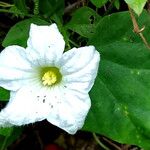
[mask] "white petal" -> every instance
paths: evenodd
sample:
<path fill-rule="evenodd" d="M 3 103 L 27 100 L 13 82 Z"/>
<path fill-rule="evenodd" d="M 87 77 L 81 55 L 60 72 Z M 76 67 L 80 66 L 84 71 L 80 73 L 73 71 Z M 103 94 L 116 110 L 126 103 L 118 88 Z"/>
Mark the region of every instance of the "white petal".
<path fill-rule="evenodd" d="M 64 75 L 79 71 L 80 70 L 86 66 L 90 62 L 94 55 L 95 51 L 96 51 L 94 46 L 86 46 L 84 47 L 78 48 L 74 48 L 64 53 L 61 59 L 58 63 L 59 66 L 62 66 L 61 71 L 63 74 Z"/>
<path fill-rule="evenodd" d="M 81 129 L 83 125 L 88 112 L 91 105 L 90 99 L 88 94 L 84 94 L 65 88 L 67 89 L 63 89 L 57 93 L 57 99 L 56 99 L 59 103 L 55 106 L 54 104 L 55 111 L 53 111 L 53 116 L 51 113 L 47 118 L 47 120 L 53 124 L 66 131 L 71 134 L 75 134 L 77 131 L 77 130 Z"/>
<path fill-rule="evenodd" d="M 22 88 L 16 92 L 11 93 L 11 97 L 9 102 L 5 108 L 0 112 L 0 125 L 2 126 L 6 126 L 7 124 L 9 125 L 7 126 L 14 125 L 18 126 L 36 122 L 36 121 L 40 121 L 46 118 L 47 116 L 51 111 L 50 106 L 45 103 L 46 99 L 44 93 L 48 93 L 47 91 L 45 92 L 45 89 L 36 88 L 29 86 L 27 86 Z"/>
<path fill-rule="evenodd" d="M 34 54 L 34 59 L 37 59 L 41 57 L 44 59 L 47 59 L 51 63 L 60 59 L 64 50 L 65 44 L 63 37 L 59 31 L 56 25 L 57 24 L 53 24 L 49 26 L 40 26 L 33 24 L 31 24 L 29 36 L 28 43 L 28 47 L 31 51 L 30 52 L 32 55 L 32 50 Z"/>
<path fill-rule="evenodd" d="M 3 113 L 3 109 L 0 113 L 0 127 L 9 127 L 14 126 L 8 122 L 7 121 L 5 117 L 5 114 Z M 16 92 L 10 92 L 10 96 L 11 98 L 9 102 L 10 104 L 11 102 L 11 101 L 15 95 Z"/>
<path fill-rule="evenodd" d="M 86 63 L 84 67 L 79 69 L 75 72 L 68 74 L 64 75 L 63 80 L 64 83 L 66 87 L 73 90 L 77 90 L 82 93 L 88 93 L 92 87 L 94 83 L 97 73 L 100 59 L 100 55 L 99 54 L 95 49 L 94 53 L 87 64 Z M 81 59 L 84 59 L 84 55 L 83 58 Z M 81 66 L 80 63 L 79 66 Z M 74 65 L 76 65 L 75 63 Z M 74 69 L 74 66 L 73 67 Z"/>
<path fill-rule="evenodd" d="M 30 77 L 32 70 L 31 65 L 28 61 L 26 55 L 25 49 L 19 46 L 10 46 L 6 48 L 0 53 L 0 86 L 1 86 L 9 90 L 17 90 L 23 83 L 24 85 L 24 80 L 28 79 Z"/>
<path fill-rule="evenodd" d="M 11 98 L 8 104 L 0 113 L 0 126 L 4 126 L 5 127 L 13 125 L 17 125 L 18 126 L 36 122 L 36 121 L 40 121 L 46 118 L 51 123 L 66 131 L 71 134 L 73 134 L 78 131 L 77 130 L 81 129 L 84 123 L 85 118 L 89 110 L 91 104 L 90 101 L 89 95 L 76 92 L 77 91 L 68 90 L 66 87 L 65 89 L 61 87 L 60 88 L 56 87 L 50 89 L 46 89 L 44 88 L 40 89 L 35 87 L 28 86 L 21 89 L 17 92 L 15 92 L 11 93 Z"/>

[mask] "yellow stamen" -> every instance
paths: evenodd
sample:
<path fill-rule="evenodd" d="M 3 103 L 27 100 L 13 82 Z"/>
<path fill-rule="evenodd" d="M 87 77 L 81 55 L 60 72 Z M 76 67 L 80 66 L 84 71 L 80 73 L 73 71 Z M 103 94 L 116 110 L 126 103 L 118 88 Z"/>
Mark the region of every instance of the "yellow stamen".
<path fill-rule="evenodd" d="M 57 81 L 57 74 L 56 76 L 55 72 L 51 71 L 47 71 L 46 74 L 45 72 L 42 78 L 42 82 L 44 86 L 50 86 L 56 83 Z"/>

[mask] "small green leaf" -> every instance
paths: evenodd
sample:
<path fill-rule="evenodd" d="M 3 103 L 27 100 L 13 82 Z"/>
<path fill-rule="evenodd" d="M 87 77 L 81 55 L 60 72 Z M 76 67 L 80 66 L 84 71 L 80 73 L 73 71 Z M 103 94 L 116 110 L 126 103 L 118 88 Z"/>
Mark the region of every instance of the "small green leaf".
<path fill-rule="evenodd" d="M 0 128 L 0 135 L 6 136 L 10 136 L 13 130 L 13 128 Z"/>
<path fill-rule="evenodd" d="M 8 101 L 10 96 L 10 91 L 7 90 L 1 87 L 0 88 L 0 101 Z"/>
<path fill-rule="evenodd" d="M 120 1 L 119 0 L 115 0 L 114 5 L 119 11 L 120 5 Z"/>
<path fill-rule="evenodd" d="M 19 10 L 25 14 L 28 14 L 27 6 L 26 5 L 25 0 L 14 0 L 15 5 Z"/>
<path fill-rule="evenodd" d="M 12 127 L 10 128 L 0 128 L 0 149 L 2 149 L 0 150 L 5 149 L 13 142 L 19 137 L 22 132 L 22 128 L 18 128 Z"/>
<path fill-rule="evenodd" d="M 24 13 L 20 10 L 14 5 L 15 6 L 13 6 L 8 10 L 11 12 L 13 12 L 13 16 L 24 18 L 25 14 L 26 13 Z"/>
<path fill-rule="evenodd" d="M 134 10 L 137 15 L 140 15 L 142 12 L 147 0 L 125 0 L 126 3 Z"/>
<path fill-rule="evenodd" d="M 99 8 L 103 6 L 103 5 L 109 1 L 110 0 L 90 0 L 95 6 Z"/>
<path fill-rule="evenodd" d="M 71 21 L 66 24 L 66 28 L 78 33 L 79 34 L 82 36 L 87 37 L 91 37 L 93 35 L 98 22 L 99 22 L 101 18 L 102 17 L 98 15 L 95 11 L 90 8 L 85 6 L 86 7 L 83 7 L 79 9 L 73 13 Z"/>
<path fill-rule="evenodd" d="M 94 132 L 99 133 L 112 139 L 119 142 L 129 144 L 137 145 L 144 148 L 144 150 L 150 150 L 150 143 L 149 145 L 150 137 L 150 71 L 150 51 L 146 47 L 140 37 L 133 33 L 133 29 L 131 20 L 128 12 L 123 12 L 107 16 L 100 20 L 95 33 L 92 38 L 89 39 L 89 44 L 94 45 L 101 55 L 101 60 L 98 75 L 93 88 L 90 93 L 91 98 L 92 102 L 92 107 L 87 118 L 84 128 L 86 130 Z M 144 23 L 145 27 L 144 35 L 150 42 L 150 32 L 149 30 L 150 26 L 149 13 L 143 13 L 138 19 L 138 23 L 143 25 Z"/>
<path fill-rule="evenodd" d="M 40 0 L 39 2 L 40 12 L 45 15 L 50 17 L 54 14 L 57 14 L 58 16 L 62 16 L 62 15 L 64 11 L 64 0 L 59 0 L 59 2 L 56 0 L 42 0 L 44 1 Z"/>
<path fill-rule="evenodd" d="M 31 19 L 27 19 L 18 23 L 11 28 L 5 38 L 2 44 L 5 48 L 6 47 L 10 45 L 19 45 L 23 47 L 26 47 L 28 36 L 29 38 L 29 31 L 31 23 L 34 23 L 40 25 L 48 25 L 49 23 L 45 21 L 38 18 L 29 18 Z"/>
<path fill-rule="evenodd" d="M 13 129 L 14 128 L 0 128 L 0 149 L 2 149 L 3 150 L 4 148 L 5 150 L 8 145 L 7 143 L 8 139 L 12 133 Z"/>

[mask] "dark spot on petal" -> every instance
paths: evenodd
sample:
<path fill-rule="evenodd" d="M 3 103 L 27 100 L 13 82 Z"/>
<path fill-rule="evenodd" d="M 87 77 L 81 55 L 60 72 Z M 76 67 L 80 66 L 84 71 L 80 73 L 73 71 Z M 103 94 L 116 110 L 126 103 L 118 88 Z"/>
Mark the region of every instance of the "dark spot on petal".
<path fill-rule="evenodd" d="M 51 105 L 51 108 L 53 108 L 53 105 Z"/>
<path fill-rule="evenodd" d="M 44 99 L 46 96 L 47 95 L 44 95 Z"/>
<path fill-rule="evenodd" d="M 45 99 L 43 99 L 43 103 L 45 103 Z"/>

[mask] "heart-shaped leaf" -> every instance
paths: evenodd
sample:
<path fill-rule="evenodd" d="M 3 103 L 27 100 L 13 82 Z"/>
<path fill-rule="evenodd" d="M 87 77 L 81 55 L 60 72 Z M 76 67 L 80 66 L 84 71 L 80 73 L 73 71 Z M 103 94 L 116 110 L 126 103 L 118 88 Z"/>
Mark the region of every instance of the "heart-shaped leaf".
<path fill-rule="evenodd" d="M 96 29 L 95 35 L 89 39 L 89 44 L 93 44 L 101 54 L 101 60 L 99 69 L 99 73 L 96 81 L 94 87 L 90 93 L 92 101 L 92 107 L 85 124 L 84 129 L 90 131 L 96 132 L 106 136 L 115 140 L 122 143 L 133 144 L 138 145 L 148 150 L 150 149 L 150 143 L 149 145 L 150 137 L 150 50 L 146 48 L 142 41 L 132 30 L 133 29 L 131 20 L 128 12 L 124 12 L 122 13 L 118 13 L 104 17 L 99 23 Z M 150 35 L 149 31 L 150 25 L 149 15 L 144 12 L 139 19 L 139 23 L 145 25 L 146 29 L 144 33 L 144 37 L 146 35 L 147 39 L 150 40 Z"/>

